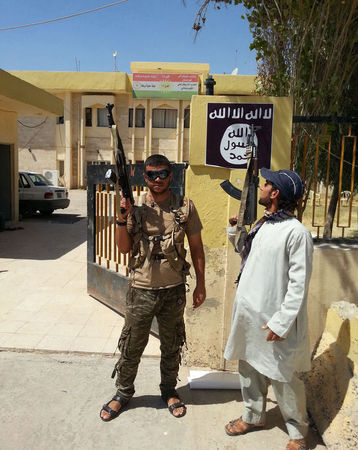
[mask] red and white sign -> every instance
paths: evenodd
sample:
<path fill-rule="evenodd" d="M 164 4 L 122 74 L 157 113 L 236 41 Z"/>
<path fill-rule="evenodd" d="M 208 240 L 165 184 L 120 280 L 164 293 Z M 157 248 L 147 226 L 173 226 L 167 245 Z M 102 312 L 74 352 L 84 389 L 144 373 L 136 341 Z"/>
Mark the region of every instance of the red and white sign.
<path fill-rule="evenodd" d="M 198 94 L 198 75 L 192 74 L 173 74 L 151 73 L 134 73 L 132 84 L 134 98 L 170 98 L 177 99 L 175 98 L 190 99 L 192 95 Z"/>

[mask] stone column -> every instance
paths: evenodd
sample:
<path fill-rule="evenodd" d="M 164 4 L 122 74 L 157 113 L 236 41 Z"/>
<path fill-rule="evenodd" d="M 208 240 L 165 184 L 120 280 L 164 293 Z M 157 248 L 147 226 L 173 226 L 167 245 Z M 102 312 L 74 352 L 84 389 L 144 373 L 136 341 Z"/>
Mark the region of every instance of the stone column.
<path fill-rule="evenodd" d="M 65 141 L 65 148 L 64 179 L 66 187 L 70 189 L 73 187 L 72 162 L 72 127 L 71 123 L 72 101 L 72 93 L 66 93 L 64 101 L 64 119 Z"/>

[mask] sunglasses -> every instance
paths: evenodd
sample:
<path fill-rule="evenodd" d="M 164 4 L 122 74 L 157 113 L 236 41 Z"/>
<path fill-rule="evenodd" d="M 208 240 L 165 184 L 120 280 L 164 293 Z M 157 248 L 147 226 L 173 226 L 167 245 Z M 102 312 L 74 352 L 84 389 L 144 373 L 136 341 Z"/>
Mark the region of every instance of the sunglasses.
<path fill-rule="evenodd" d="M 162 169 L 164 170 L 153 171 L 149 170 L 150 171 L 145 171 L 145 174 L 148 179 L 152 181 L 155 181 L 158 177 L 162 180 L 166 179 L 170 174 L 170 171 L 166 169 Z"/>

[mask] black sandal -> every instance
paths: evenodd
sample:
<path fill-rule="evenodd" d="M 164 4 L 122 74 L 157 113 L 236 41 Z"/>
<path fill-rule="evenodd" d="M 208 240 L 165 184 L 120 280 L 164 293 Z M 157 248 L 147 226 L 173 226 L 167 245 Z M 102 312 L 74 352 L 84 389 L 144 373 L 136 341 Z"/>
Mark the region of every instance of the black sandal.
<path fill-rule="evenodd" d="M 174 417 L 179 418 L 185 416 L 187 409 L 185 405 L 180 399 L 179 396 L 176 391 L 174 391 L 169 394 L 161 395 L 162 400 L 166 403 L 167 406 L 169 411 Z M 179 401 L 169 406 L 167 401 L 171 398 L 178 398 L 179 400 Z M 177 415 L 174 414 L 174 410 L 178 408 L 183 408 L 183 412 L 181 414 Z"/>
<path fill-rule="evenodd" d="M 175 417 L 177 418 L 181 418 L 181 417 L 185 416 L 187 408 L 183 402 L 179 401 L 179 402 L 174 403 L 169 406 L 168 407 L 169 412 Z M 183 412 L 181 414 L 177 415 L 174 414 L 174 410 L 181 407 L 183 408 Z"/>
<path fill-rule="evenodd" d="M 117 395 L 115 395 L 109 402 L 104 405 L 100 411 L 100 417 L 103 421 L 108 422 L 116 418 L 122 411 L 128 402 L 129 401 L 123 399 Z M 120 403 L 120 410 L 116 411 L 110 408 L 109 405 L 112 401 L 116 401 Z M 101 416 L 102 411 L 104 411 L 110 414 L 110 417 L 106 419 Z"/>

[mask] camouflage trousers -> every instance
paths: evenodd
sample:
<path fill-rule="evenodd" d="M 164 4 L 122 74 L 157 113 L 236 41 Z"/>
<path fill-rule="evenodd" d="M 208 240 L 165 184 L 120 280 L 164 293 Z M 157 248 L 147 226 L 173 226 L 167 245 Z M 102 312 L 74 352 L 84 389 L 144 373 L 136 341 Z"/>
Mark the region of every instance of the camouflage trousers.
<path fill-rule="evenodd" d="M 116 388 L 118 396 L 125 400 L 129 400 L 135 392 L 134 383 L 140 359 L 148 341 L 152 321 L 155 316 L 158 324 L 160 342 L 161 356 L 160 366 L 161 378 L 160 388 L 162 397 L 166 398 L 169 395 L 175 394 L 175 390 L 181 357 L 181 351 L 185 341 L 185 327 L 183 317 L 186 301 L 185 284 L 170 288 L 150 290 L 129 287 L 126 303 L 125 323 L 118 344 L 118 348 L 121 354 L 113 372 L 112 379 L 117 372 Z"/>

